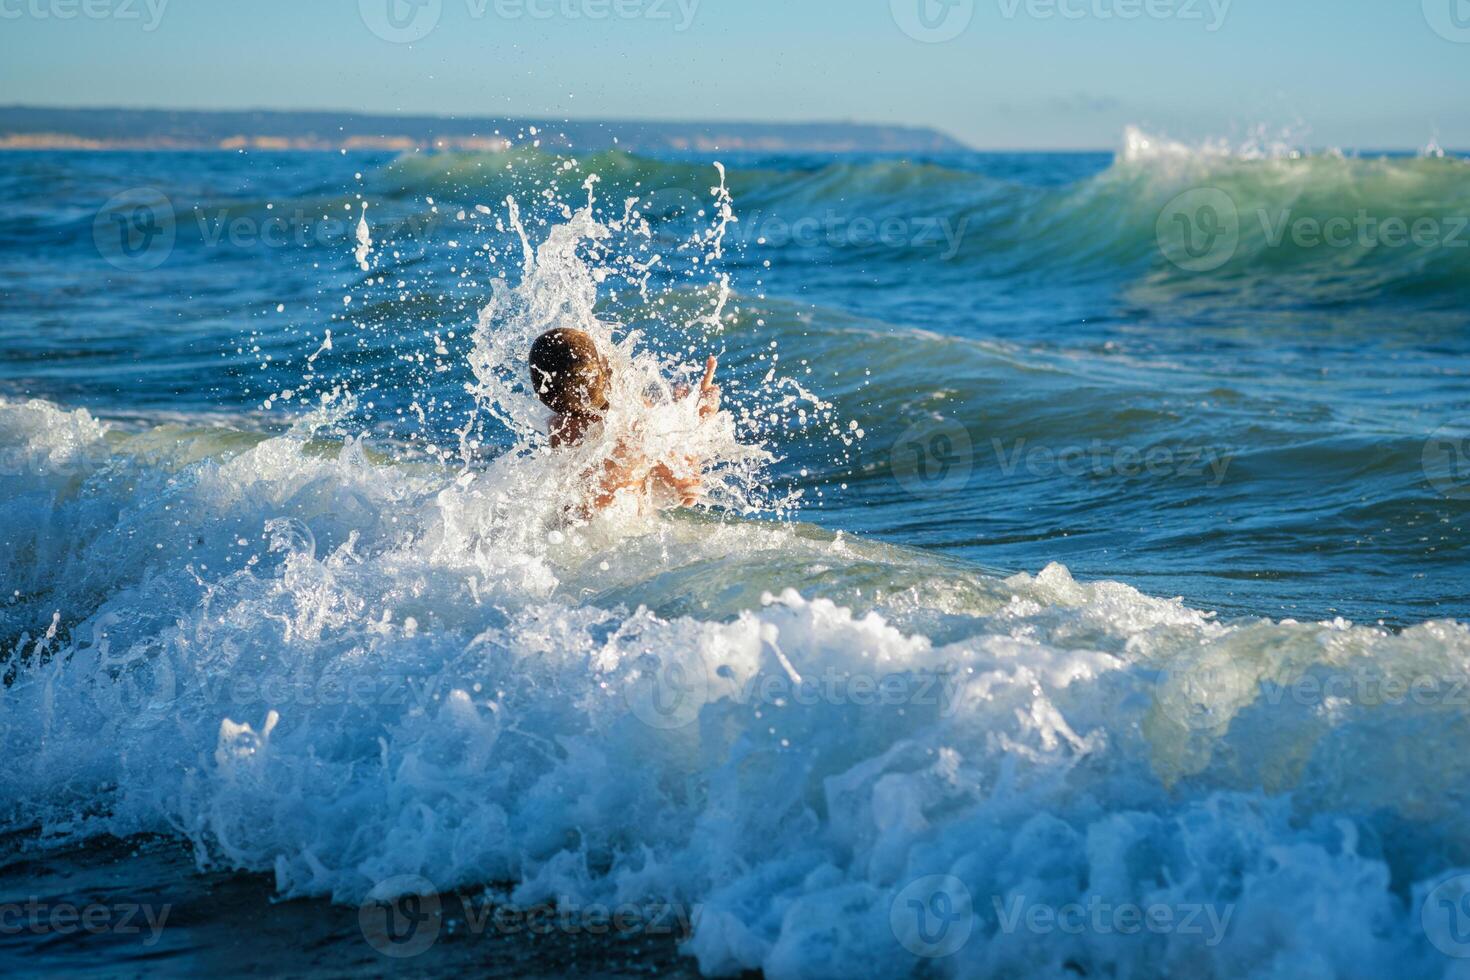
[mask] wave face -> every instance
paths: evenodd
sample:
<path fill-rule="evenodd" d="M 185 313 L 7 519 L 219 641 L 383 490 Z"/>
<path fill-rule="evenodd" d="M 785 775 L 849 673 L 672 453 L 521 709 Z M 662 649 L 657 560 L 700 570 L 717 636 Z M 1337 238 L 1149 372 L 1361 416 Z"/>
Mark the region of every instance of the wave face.
<path fill-rule="evenodd" d="M 1089 174 L 1085 156 L 1057 164 L 1043 184 L 1013 157 L 983 169 L 890 160 L 763 167 L 759 158 L 732 173 L 730 184 L 743 216 L 729 237 L 767 258 L 772 250 L 823 249 L 834 272 L 883 260 L 939 258 L 946 276 L 1075 279 L 1145 272 L 1141 286 L 1155 302 L 1230 290 L 1232 295 L 1268 290 L 1300 307 L 1407 301 L 1428 310 L 1464 303 L 1470 283 L 1470 162 L 1451 156 L 1349 158 L 1339 153 L 1313 154 L 1271 145 L 1189 147 L 1130 129 L 1116 158 Z M 374 189 L 405 200 L 470 190 L 494 199 L 531 175 L 551 183 L 570 174 L 597 173 L 608 192 L 650 195 L 660 215 L 681 215 L 704 196 L 709 176 L 702 165 L 643 159 L 616 150 L 592 154 L 568 171 L 560 159 L 526 149 L 490 154 L 457 154 L 400 159 L 376 177 Z"/>
<path fill-rule="evenodd" d="M 705 974 L 1199 977 L 1456 976 L 1470 845 L 1460 752 L 1470 720 L 1464 437 L 1464 261 L 1452 241 L 1312 246 L 1298 218 L 1450 223 L 1466 199 L 1464 161 L 1178 146 L 1132 132 L 1117 157 L 969 156 L 913 161 L 747 157 L 722 167 L 609 153 L 572 161 L 537 152 L 350 158 L 25 154 L 2 180 L 18 218 L 0 238 L 0 267 L 17 286 L 0 336 L 0 787 L 0 830 L 25 854 L 106 835 L 162 834 L 190 842 L 201 866 L 270 873 L 281 895 L 354 903 L 416 889 L 480 892 L 516 906 L 673 902 L 698 913 L 684 950 Z M 582 455 L 546 451 L 540 410 L 519 368 L 536 333 L 571 321 L 593 332 L 617 368 L 619 407 Z M 590 524 L 566 519 L 586 463 L 621 437 L 711 462 L 707 507 L 672 512 L 622 506 Z M 704 427 L 675 388 L 719 352 L 726 410 Z M 78 267 L 105 277 L 105 297 L 75 289 Z M 124 186 L 145 173 L 160 198 Z"/>

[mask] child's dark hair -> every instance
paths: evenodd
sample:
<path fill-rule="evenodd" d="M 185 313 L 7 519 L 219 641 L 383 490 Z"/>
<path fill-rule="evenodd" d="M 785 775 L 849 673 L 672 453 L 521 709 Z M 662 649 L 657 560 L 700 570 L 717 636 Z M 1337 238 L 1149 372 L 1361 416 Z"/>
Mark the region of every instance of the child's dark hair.
<path fill-rule="evenodd" d="M 545 332 L 534 340 L 530 353 L 530 370 L 533 387 L 544 404 L 560 415 L 588 415 L 602 412 L 607 408 L 611 379 L 611 369 L 590 335 L 583 331 L 569 328 L 558 328 Z"/>

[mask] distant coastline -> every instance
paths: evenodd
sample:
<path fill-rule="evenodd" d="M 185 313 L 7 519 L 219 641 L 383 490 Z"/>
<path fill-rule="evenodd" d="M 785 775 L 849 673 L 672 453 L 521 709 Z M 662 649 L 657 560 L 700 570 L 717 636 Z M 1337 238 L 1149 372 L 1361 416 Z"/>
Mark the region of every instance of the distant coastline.
<path fill-rule="evenodd" d="M 525 133 L 549 146 L 586 151 L 617 147 L 631 151 L 720 151 L 855 153 L 926 153 L 963 151 L 969 148 L 948 135 L 930 128 L 844 122 L 783 123 L 544 120 L 525 118 L 380 115 L 324 111 L 233 110 L 226 111 L 0 106 L 0 150 L 64 149 L 71 150 L 377 150 L 407 152 L 416 150 L 495 151 L 509 147 L 511 139 Z"/>

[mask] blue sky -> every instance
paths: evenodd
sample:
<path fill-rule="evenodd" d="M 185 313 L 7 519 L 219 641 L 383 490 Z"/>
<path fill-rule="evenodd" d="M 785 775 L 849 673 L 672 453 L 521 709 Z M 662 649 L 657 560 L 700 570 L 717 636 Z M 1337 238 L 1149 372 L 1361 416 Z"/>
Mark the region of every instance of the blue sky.
<path fill-rule="evenodd" d="M 0 0 L 0 103 L 217 108 L 322 108 L 393 112 L 599 118 L 848 119 L 933 125 L 981 148 L 1112 148 L 1128 123 L 1184 139 L 1242 136 L 1258 126 L 1291 133 L 1304 145 L 1352 148 L 1418 148 L 1435 137 L 1448 148 L 1470 147 L 1470 0 Z M 395 30 L 425 36 L 402 44 L 382 38 Z"/>

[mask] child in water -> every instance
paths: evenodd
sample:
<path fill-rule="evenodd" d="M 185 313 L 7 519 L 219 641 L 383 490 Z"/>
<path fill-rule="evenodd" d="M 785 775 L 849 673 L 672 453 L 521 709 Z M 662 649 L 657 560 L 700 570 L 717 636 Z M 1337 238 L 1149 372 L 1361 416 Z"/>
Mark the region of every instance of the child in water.
<path fill-rule="evenodd" d="M 611 368 L 590 335 L 578 329 L 560 328 L 545 332 L 532 343 L 529 360 L 533 386 L 542 402 L 553 412 L 549 425 L 551 447 L 558 449 L 578 446 L 608 410 L 612 384 Z M 611 505 L 620 493 L 627 490 L 658 502 L 675 502 L 688 507 L 699 500 L 702 485 L 699 460 L 689 455 L 670 460 L 651 461 L 621 439 L 606 459 L 586 474 L 590 486 L 584 510 L 592 514 Z M 713 380 L 718 360 L 709 357 L 700 387 L 698 413 L 702 421 L 718 412 L 720 391 Z M 679 388 L 675 394 L 681 398 L 687 396 L 688 388 Z"/>

